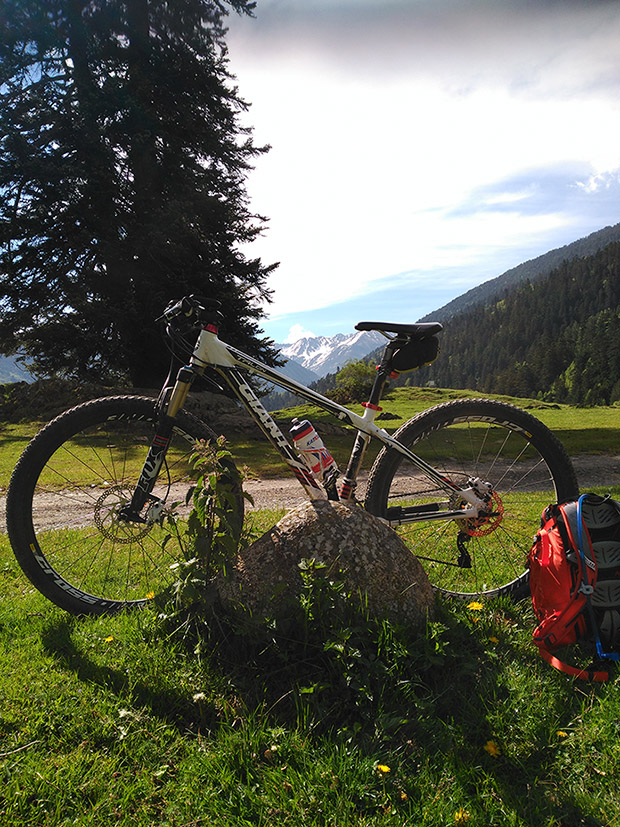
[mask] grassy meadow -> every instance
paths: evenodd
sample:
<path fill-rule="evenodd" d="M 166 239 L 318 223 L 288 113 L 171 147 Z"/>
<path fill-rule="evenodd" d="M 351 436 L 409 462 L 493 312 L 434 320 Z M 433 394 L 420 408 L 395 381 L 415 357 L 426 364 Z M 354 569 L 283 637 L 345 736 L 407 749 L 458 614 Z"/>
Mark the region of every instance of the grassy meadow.
<path fill-rule="evenodd" d="M 73 618 L 40 597 L 21 573 L 4 534 L 0 534 L 0 825 L 84 825 L 290 825 L 347 827 L 351 825 L 594 827 L 620 827 L 620 697 L 617 672 L 607 684 L 590 684 L 559 674 L 540 659 L 530 639 L 534 621 L 529 602 L 439 603 L 435 618 L 422 629 L 406 629 L 360 616 L 339 617 L 339 594 L 327 594 L 329 612 L 320 612 L 311 598 L 305 606 L 307 624 L 286 630 L 269 626 L 244 635 L 224 617 L 214 620 L 202 641 L 163 617 L 162 607 L 96 619 Z M 571 454 L 619 453 L 620 409 L 574 409 L 516 400 L 557 432 Z M 465 395 L 461 392 L 398 389 L 383 407 L 401 419 L 385 421 L 389 430 L 431 404 Z M 0 433 L 0 484 L 4 489 L 12 467 L 36 423 L 4 424 Z M 232 436 L 231 448 L 256 475 L 278 473 L 262 442 Z M 342 436 L 325 438 L 334 453 L 344 452 Z M 320 414 L 311 416 L 320 431 Z"/>
<path fill-rule="evenodd" d="M 570 455 L 589 454 L 620 454 L 620 407 L 604 407 L 580 408 L 506 396 L 488 395 L 488 398 L 506 402 L 525 409 L 554 431 Z M 411 418 L 435 405 L 461 398 L 476 398 L 484 395 L 475 392 L 434 388 L 396 388 L 381 402 L 383 410 L 391 418 L 376 421 L 391 434 Z M 263 440 L 248 439 L 233 435 L 231 441 L 234 453 L 241 464 L 245 463 L 251 473 L 266 476 L 277 476 L 283 473 L 281 460 L 274 453 L 265 451 Z M 339 426 L 338 420 L 326 412 L 307 404 L 273 413 L 285 433 L 291 418 L 310 418 L 320 433 L 323 422 Z M 329 433 L 325 438 L 325 442 L 341 467 L 345 467 L 352 445 L 351 428 L 339 427 L 340 433 Z M 369 468 L 380 447 L 370 443 L 364 465 Z M 361 405 L 352 404 L 348 407 L 361 415 L 364 411 Z"/>
<path fill-rule="evenodd" d="M 529 411 L 557 434 L 570 455 L 585 454 L 620 454 L 620 407 L 579 408 L 505 396 L 489 395 L 490 398 L 510 403 Z M 471 391 L 430 388 L 396 388 L 382 402 L 383 411 L 391 418 L 376 422 L 391 433 L 412 417 L 434 405 L 461 398 L 474 398 L 483 395 Z M 278 454 L 269 447 L 262 436 L 252 437 L 238 433 L 226 433 L 229 444 L 239 467 L 245 466 L 248 474 L 260 477 L 276 477 L 288 474 Z M 334 427 L 324 440 L 341 467 L 345 467 L 352 446 L 353 432 L 351 428 L 342 426 L 336 418 L 322 410 L 305 404 L 282 411 L 277 411 L 272 414 L 286 434 L 292 418 L 310 418 L 320 432 L 325 422 Z M 22 421 L 0 422 L 0 492 L 5 488 L 16 461 L 28 442 L 45 423 L 29 409 Z M 378 451 L 378 446 L 370 444 L 364 464 L 370 466 Z M 361 415 L 363 411 L 362 405 L 352 404 L 350 408 Z M 211 422 L 207 410 L 200 414 L 217 429 L 216 425 Z"/>

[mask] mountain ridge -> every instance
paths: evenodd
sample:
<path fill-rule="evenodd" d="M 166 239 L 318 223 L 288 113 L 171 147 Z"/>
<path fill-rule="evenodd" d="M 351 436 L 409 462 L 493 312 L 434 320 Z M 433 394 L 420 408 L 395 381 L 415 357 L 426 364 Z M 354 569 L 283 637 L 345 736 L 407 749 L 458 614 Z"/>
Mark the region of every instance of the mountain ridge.
<path fill-rule="evenodd" d="M 360 359 L 376 348 L 378 344 L 384 340 L 380 333 L 373 331 L 356 331 L 351 334 L 344 334 L 340 333 L 330 337 L 323 336 L 311 337 L 304 337 L 292 343 L 275 344 L 276 348 L 280 351 L 280 355 L 288 359 L 288 364 L 293 362 L 314 373 L 317 379 L 336 371 L 349 361 Z M 280 369 L 287 375 L 287 364 Z"/>
<path fill-rule="evenodd" d="M 569 244 L 527 261 L 466 292 L 419 320 L 428 321 L 452 322 L 475 309 L 496 303 L 512 293 L 529 280 L 534 286 L 544 280 L 565 263 L 586 258 L 620 240 L 620 223 L 605 227 Z M 278 368 L 283 374 L 305 385 L 310 385 L 337 372 L 347 361 L 359 359 L 374 360 L 383 348 L 384 340 L 380 333 L 356 331 L 350 334 L 336 334 L 332 336 L 304 337 L 292 343 L 281 343 L 274 346 L 287 361 Z M 16 357 L 0 356 L 0 383 L 31 382 L 34 378 L 17 362 Z M 431 378 L 426 368 L 418 376 Z M 461 352 L 455 358 L 461 359 Z"/>
<path fill-rule="evenodd" d="M 436 310 L 419 319 L 420 322 L 433 321 L 443 322 L 462 312 L 486 301 L 490 301 L 504 290 L 510 290 L 528 279 L 535 280 L 544 277 L 566 261 L 594 254 L 611 243 L 620 240 L 620 223 L 614 225 L 610 225 L 568 244 L 526 261 L 485 282 L 467 291 Z"/>
<path fill-rule="evenodd" d="M 487 303 L 479 303 L 450 318 L 441 337 L 441 351 L 436 362 L 407 379 L 405 375 L 398 380 L 420 385 L 431 383 L 441 387 L 460 388 L 580 405 L 610 405 L 620 402 L 620 241 L 615 241 L 590 256 L 580 256 L 564 261 L 544 278 L 523 282 Z"/>
<path fill-rule="evenodd" d="M 23 382 L 32 383 L 35 379 L 29 372 L 18 360 L 18 357 L 0 355 L 0 384 L 5 384 Z"/>

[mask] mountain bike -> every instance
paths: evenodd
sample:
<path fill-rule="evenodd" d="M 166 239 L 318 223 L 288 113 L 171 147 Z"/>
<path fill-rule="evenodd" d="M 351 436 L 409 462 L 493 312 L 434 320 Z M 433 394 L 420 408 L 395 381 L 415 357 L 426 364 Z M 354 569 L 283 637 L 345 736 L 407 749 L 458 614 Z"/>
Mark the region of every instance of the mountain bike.
<path fill-rule="evenodd" d="M 364 507 L 394 528 L 422 563 L 434 588 L 452 596 L 524 595 L 527 591 L 526 556 L 543 507 L 550 502 L 575 499 L 579 491 L 572 463 L 556 436 L 532 415 L 509 404 L 485 399 L 463 399 L 439 404 L 417 415 L 391 435 L 375 423 L 388 378 L 431 362 L 438 355 L 440 323 L 396 324 L 360 321 L 356 330 L 380 332 L 387 340 L 369 397 L 360 415 L 223 342 L 218 336 L 219 303 L 190 296 L 169 304 L 162 317 L 174 359 L 184 358 L 179 370 L 172 366 L 158 399 L 136 396 L 113 396 L 82 403 L 52 420 L 31 440 L 14 469 L 7 494 L 7 528 L 14 553 L 28 578 L 46 597 L 70 613 L 100 614 L 147 603 L 175 580 L 175 565 L 187 553 L 182 534 L 169 528 L 182 513 L 193 482 L 190 458 L 198 440 L 216 440 L 215 430 L 183 408 L 193 382 L 200 375 L 242 403 L 311 498 L 337 499 L 361 508 L 354 495 L 364 455 L 371 438 L 382 446 L 369 474 Z M 320 444 L 313 456 L 300 455 L 261 403 L 252 376 L 283 387 L 328 412 L 353 430 L 351 455 L 343 475 L 331 463 L 321 463 L 328 454 Z M 235 491 L 238 507 L 243 508 L 242 491 Z"/>

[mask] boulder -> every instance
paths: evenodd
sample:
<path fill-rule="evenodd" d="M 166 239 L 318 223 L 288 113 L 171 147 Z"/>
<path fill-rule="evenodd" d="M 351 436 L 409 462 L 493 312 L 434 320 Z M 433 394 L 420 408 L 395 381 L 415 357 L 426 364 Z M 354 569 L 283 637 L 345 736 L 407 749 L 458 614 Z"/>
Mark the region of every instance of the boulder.
<path fill-rule="evenodd" d="M 419 562 L 394 531 L 359 505 L 315 499 L 296 507 L 271 529 L 241 553 L 234 568 L 216 582 L 221 601 L 250 613 L 255 619 L 285 613 L 287 604 L 301 592 L 303 584 L 299 564 L 303 559 L 313 559 L 326 565 L 325 576 L 342 579 L 350 592 L 366 594 L 368 610 L 373 616 L 411 625 L 423 623 L 432 612 L 434 597 L 427 575 Z"/>

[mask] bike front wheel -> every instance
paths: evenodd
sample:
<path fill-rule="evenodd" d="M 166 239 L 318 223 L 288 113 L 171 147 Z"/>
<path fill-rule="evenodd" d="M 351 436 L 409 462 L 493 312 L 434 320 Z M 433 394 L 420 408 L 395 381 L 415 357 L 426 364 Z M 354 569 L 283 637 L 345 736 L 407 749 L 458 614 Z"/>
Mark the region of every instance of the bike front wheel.
<path fill-rule="evenodd" d="M 473 399 L 443 403 L 413 418 L 394 434 L 395 438 L 452 483 L 465 487 L 475 478 L 491 485 L 487 515 L 475 520 L 443 518 L 442 512 L 456 512 L 466 504 L 457 493 L 449 493 L 396 450 L 383 448 L 371 470 L 365 504 L 369 513 L 388 519 L 424 567 L 434 588 L 446 594 L 465 598 L 504 595 L 520 598 L 528 593 L 527 555 L 544 507 L 552 502 L 576 499 L 578 487 L 572 463 L 561 443 L 549 429 L 528 413 L 508 404 L 484 399 Z"/>
<path fill-rule="evenodd" d="M 14 470 L 7 494 L 7 527 L 13 551 L 24 572 L 38 590 L 63 609 L 76 614 L 101 614 L 144 604 L 168 588 L 175 579 L 173 564 L 187 557 L 187 537 L 181 523 L 187 511 L 186 496 L 194 481 L 190 459 L 198 440 L 216 440 L 216 434 L 198 419 L 184 412 L 178 415 L 164 465 L 152 493 L 157 507 L 157 518 L 142 523 L 119 520 L 120 509 L 130 500 L 155 432 L 156 415 L 154 399 L 127 396 L 98 399 L 75 407 L 53 420 L 30 442 Z M 236 496 L 242 519 L 243 498 L 240 489 Z"/>

